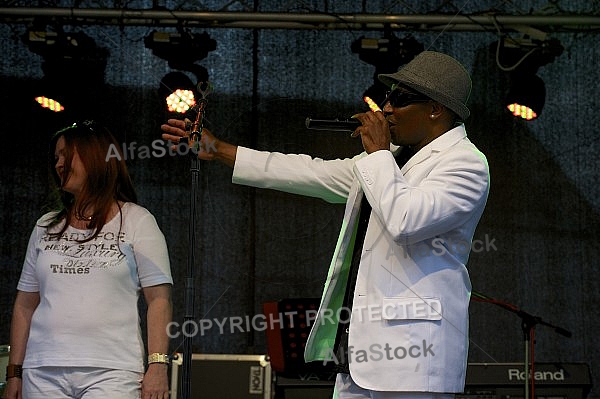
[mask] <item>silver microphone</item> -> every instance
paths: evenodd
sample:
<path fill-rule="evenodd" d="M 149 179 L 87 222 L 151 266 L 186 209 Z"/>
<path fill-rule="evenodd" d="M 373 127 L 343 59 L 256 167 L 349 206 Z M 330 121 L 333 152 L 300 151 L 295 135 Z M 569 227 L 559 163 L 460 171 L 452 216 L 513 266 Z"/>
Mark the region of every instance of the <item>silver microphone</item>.
<path fill-rule="evenodd" d="M 357 127 L 361 126 L 361 122 L 356 119 L 347 119 L 343 120 L 337 119 L 314 119 L 307 117 L 305 122 L 306 128 L 316 130 L 340 131 L 341 132 L 353 132 Z"/>
<path fill-rule="evenodd" d="M 305 122 L 307 129 L 349 132 L 353 132 L 362 124 L 359 120 L 350 118 L 345 120 L 335 119 L 313 119 L 308 117 Z M 366 102 L 372 112 L 382 112 L 381 108 L 370 97 L 366 96 L 362 99 Z"/>

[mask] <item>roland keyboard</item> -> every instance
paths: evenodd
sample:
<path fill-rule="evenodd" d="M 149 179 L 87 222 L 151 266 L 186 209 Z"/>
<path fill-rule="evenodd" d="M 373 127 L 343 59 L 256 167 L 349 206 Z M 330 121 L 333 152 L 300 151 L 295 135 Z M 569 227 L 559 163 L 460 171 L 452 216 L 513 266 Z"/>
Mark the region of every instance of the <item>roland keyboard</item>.
<path fill-rule="evenodd" d="M 464 394 L 456 394 L 456 399 L 524 399 L 525 373 L 523 363 L 468 363 Z M 589 366 L 584 363 L 535 363 L 533 373 L 535 380 L 535 398 L 542 399 L 582 399 L 586 398 L 592 386 Z"/>

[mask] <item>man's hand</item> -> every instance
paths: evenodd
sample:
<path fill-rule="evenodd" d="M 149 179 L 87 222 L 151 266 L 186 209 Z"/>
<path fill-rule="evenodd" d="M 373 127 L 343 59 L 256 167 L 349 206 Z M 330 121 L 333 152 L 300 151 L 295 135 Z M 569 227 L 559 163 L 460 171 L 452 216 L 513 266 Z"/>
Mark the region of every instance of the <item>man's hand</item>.
<path fill-rule="evenodd" d="M 389 150 L 391 139 L 389 125 L 382 112 L 373 112 L 370 111 L 358 114 L 353 116 L 353 118 L 358 119 L 362 124 L 350 135 L 353 137 L 361 136 L 363 147 L 368 154 L 372 153 L 379 150 Z"/>
<path fill-rule="evenodd" d="M 161 135 L 165 140 L 169 140 L 173 142 L 178 143 L 180 138 L 188 135 L 186 128 L 186 123 L 184 120 L 174 119 L 168 119 L 166 124 L 161 125 L 161 131 L 167 132 Z"/>
<path fill-rule="evenodd" d="M 178 145 L 184 137 L 189 140 L 189 132 L 186 131 L 186 121 L 175 119 L 169 119 L 166 124 L 161 125 L 161 130 L 163 130 L 162 138 L 171 142 L 174 143 L 173 150 L 176 150 Z M 202 129 L 202 132 L 200 136 L 200 144 L 198 154 L 198 158 L 202 160 L 212 160 L 216 159 L 217 151 L 217 145 L 218 141 L 208 129 Z M 189 141 L 188 145 L 193 145 Z"/>
<path fill-rule="evenodd" d="M 210 161 L 218 160 L 229 166 L 234 167 L 237 151 L 237 146 L 225 142 L 218 139 L 207 129 L 203 128 L 200 137 L 200 144 L 198 154 L 198 159 Z M 186 122 L 183 120 L 173 119 L 169 119 L 166 124 L 161 125 L 161 130 L 163 131 L 162 138 L 173 143 L 173 150 L 176 150 L 181 138 L 186 137 L 189 141 L 189 134 L 186 130 Z"/>

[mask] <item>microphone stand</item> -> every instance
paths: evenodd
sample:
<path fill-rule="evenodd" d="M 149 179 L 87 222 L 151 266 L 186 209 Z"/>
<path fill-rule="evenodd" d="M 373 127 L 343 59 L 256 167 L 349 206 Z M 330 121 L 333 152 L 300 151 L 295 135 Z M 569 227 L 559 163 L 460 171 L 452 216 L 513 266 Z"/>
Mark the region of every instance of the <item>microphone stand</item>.
<path fill-rule="evenodd" d="M 187 268 L 187 276 L 185 282 L 185 303 L 184 326 L 189 324 L 185 322 L 193 322 L 194 317 L 195 299 L 195 249 L 196 239 L 195 235 L 196 219 L 196 207 L 200 166 L 200 161 L 198 158 L 198 152 L 202 150 L 200 141 L 203 127 L 203 119 L 205 108 L 208 102 L 206 98 L 212 89 L 210 82 L 200 82 L 196 88 L 201 97 L 198 102 L 193 108 L 196 113 L 196 118 L 193 124 L 186 122 L 186 130 L 191 130 L 188 137 L 182 138 L 180 142 L 187 142 L 191 150 L 192 157 L 190 170 L 191 176 L 190 212 L 189 227 L 189 252 Z M 183 343 L 182 386 L 182 399 L 191 399 L 192 340 L 191 334 L 184 334 Z"/>
<path fill-rule="evenodd" d="M 531 315 L 512 304 L 494 299 L 477 292 L 473 290 L 472 295 L 472 300 L 480 302 L 484 302 L 493 304 L 514 313 L 522 319 L 521 326 L 523 333 L 525 346 L 524 357 L 524 399 L 530 399 L 530 395 L 535 398 L 534 393 L 535 382 L 534 369 L 534 360 L 533 356 L 535 343 L 534 336 L 535 327 L 537 324 L 549 327 L 559 334 L 569 338 L 572 336 L 571 332 L 559 327 L 546 322 L 539 317 Z M 532 354 L 531 363 L 531 374 L 530 376 L 529 356 L 530 352 Z M 529 380 L 531 384 L 531 393 L 530 388 Z"/>

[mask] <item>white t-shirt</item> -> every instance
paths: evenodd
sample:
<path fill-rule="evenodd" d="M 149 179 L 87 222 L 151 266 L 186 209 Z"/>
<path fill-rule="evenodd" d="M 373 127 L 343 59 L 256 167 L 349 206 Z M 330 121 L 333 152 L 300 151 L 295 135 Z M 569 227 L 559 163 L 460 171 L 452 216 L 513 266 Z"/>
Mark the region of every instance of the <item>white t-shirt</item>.
<path fill-rule="evenodd" d="M 119 369 L 142 372 L 144 368 L 143 358 L 145 352 L 141 334 L 138 306 L 138 298 L 142 287 L 172 283 L 169 258 L 165 239 L 154 218 L 145 208 L 132 203 L 126 203 L 122 208 L 122 227 L 120 213 L 108 222 L 95 239 L 84 243 L 76 241 L 91 235 L 92 231 L 69 227 L 59 239 L 48 236 L 46 226 L 52 215 L 47 213 L 39 220 L 31 235 L 21 276 L 17 288 L 22 291 L 40 293 L 40 303 L 33 314 L 23 367 L 30 368 L 45 366 L 71 366 Z"/>

